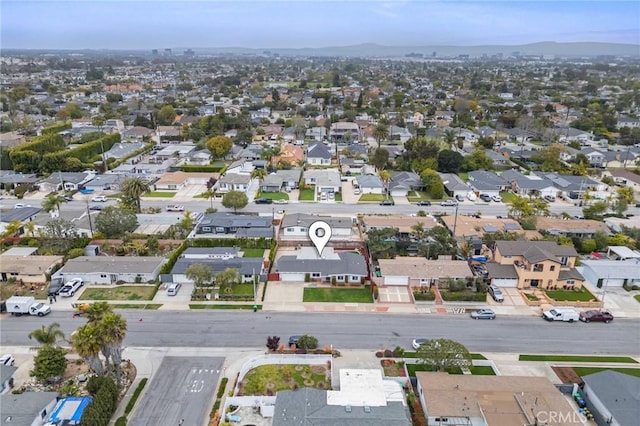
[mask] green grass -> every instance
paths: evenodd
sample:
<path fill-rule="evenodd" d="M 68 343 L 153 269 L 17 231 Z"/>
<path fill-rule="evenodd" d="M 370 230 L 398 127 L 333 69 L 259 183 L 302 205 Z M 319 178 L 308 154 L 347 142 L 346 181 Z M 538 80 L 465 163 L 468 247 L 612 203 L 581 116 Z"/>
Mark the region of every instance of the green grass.
<path fill-rule="evenodd" d="M 636 360 L 630 357 L 618 356 L 592 356 L 570 355 L 545 355 L 519 354 L 519 361 L 545 361 L 568 362 L 581 362 L 604 363 L 638 363 Z"/>
<path fill-rule="evenodd" d="M 155 286 L 149 285 L 131 286 L 133 285 L 122 285 L 112 288 L 86 288 L 78 299 L 81 300 L 116 300 L 121 301 L 146 300 L 151 300 L 155 293 Z"/>
<path fill-rule="evenodd" d="M 417 358 L 417 352 L 413 351 L 405 351 L 402 357 L 405 358 Z M 481 354 L 477 353 L 470 353 L 472 360 L 486 360 L 488 359 Z"/>
<path fill-rule="evenodd" d="M 163 304 L 110 304 L 113 308 L 118 309 L 136 309 L 151 310 L 155 310 L 159 309 L 162 305 Z"/>
<path fill-rule="evenodd" d="M 243 257 L 248 258 L 262 258 L 264 254 L 265 249 L 244 249 L 242 251 L 243 253 Z"/>
<path fill-rule="evenodd" d="M 358 202 L 380 202 L 386 199 L 385 195 L 381 194 L 362 194 L 359 199 Z M 392 198 L 388 198 L 391 199 L 392 201 Z"/>
<path fill-rule="evenodd" d="M 546 295 L 552 299 L 558 301 L 590 301 L 596 299 L 587 289 L 583 288 L 579 290 L 547 290 Z"/>
<path fill-rule="evenodd" d="M 572 367 L 575 372 L 582 377 L 602 371 L 607 370 L 611 370 L 616 371 L 620 373 L 629 375 L 637 377 L 640 377 L 640 368 L 613 368 L 591 367 Z"/>
<path fill-rule="evenodd" d="M 228 310 L 252 310 L 254 305 L 252 304 L 193 304 L 189 304 L 189 308 L 195 310 L 213 309 Z M 258 310 L 262 310 L 262 304 L 256 305 Z"/>
<path fill-rule="evenodd" d="M 299 192 L 299 200 L 302 201 L 314 201 L 315 187 L 315 185 L 311 185 L 310 187 L 306 188 L 301 188 Z"/>
<path fill-rule="evenodd" d="M 342 194 L 341 192 L 336 192 L 334 195 L 336 203 L 337 202 L 341 202 L 343 201 Z"/>
<path fill-rule="evenodd" d="M 506 191 L 508 192 L 501 192 L 500 195 L 504 203 L 512 203 L 514 199 L 515 199 L 517 195 L 515 193 Z"/>
<path fill-rule="evenodd" d="M 467 182 L 468 180 L 468 173 L 466 172 L 458 172 L 457 174 L 463 182 Z"/>
<path fill-rule="evenodd" d="M 326 365 L 298 365 L 288 364 L 286 365 L 262 365 L 251 370 L 244 376 L 239 394 L 242 396 L 251 395 L 266 395 L 270 391 L 275 393 L 281 390 L 289 390 L 297 388 L 311 387 L 323 389 L 329 389 L 331 385 L 330 380 L 326 380 Z"/>
<path fill-rule="evenodd" d="M 372 296 L 369 288 L 358 289 L 342 288 L 311 288 L 307 287 L 304 290 L 303 302 L 328 302 L 351 303 L 372 303 Z"/>
<path fill-rule="evenodd" d="M 253 295 L 253 284 L 248 284 L 245 283 L 241 284 L 234 284 L 232 287 L 232 294 L 237 295 Z"/>
<path fill-rule="evenodd" d="M 634 299 L 640 303 L 640 294 L 636 295 L 635 294 Z"/>
<path fill-rule="evenodd" d="M 273 200 L 289 200 L 289 196 L 287 193 L 281 192 L 261 192 L 263 191 L 259 192 L 258 197 L 263 198 L 265 198 Z"/>
<path fill-rule="evenodd" d="M 534 294 L 525 293 L 526 298 L 530 301 L 537 301 L 539 300 L 537 296 L 533 295 Z"/>
<path fill-rule="evenodd" d="M 143 197 L 160 198 L 171 198 L 175 196 L 177 192 L 163 191 L 155 191 L 153 192 L 148 192 L 143 195 Z"/>
<path fill-rule="evenodd" d="M 136 402 L 145 386 L 148 380 L 147 378 L 143 378 L 138 385 L 135 390 L 131 398 L 127 404 L 125 410 L 125 415 L 127 415 L 131 412 L 134 407 Z"/>

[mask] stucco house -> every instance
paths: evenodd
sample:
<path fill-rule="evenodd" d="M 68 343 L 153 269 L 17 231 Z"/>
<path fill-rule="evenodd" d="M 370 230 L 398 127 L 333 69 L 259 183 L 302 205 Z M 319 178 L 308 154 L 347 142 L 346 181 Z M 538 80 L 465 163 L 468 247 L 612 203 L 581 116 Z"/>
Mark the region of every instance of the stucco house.
<path fill-rule="evenodd" d="M 332 247 L 325 247 L 322 253 L 322 257 L 319 256 L 315 247 L 302 247 L 297 250 L 295 255 L 284 255 L 277 259 L 271 273 L 278 273 L 280 281 L 289 282 L 304 282 L 307 276 L 313 281 L 319 281 L 331 283 L 334 278 L 337 283 L 361 283 L 368 275 L 366 260 L 362 255 L 354 252 L 335 252 Z"/>
<path fill-rule="evenodd" d="M 379 259 L 380 275 L 382 276 L 376 278 L 376 282 L 382 286 L 405 286 L 411 289 L 418 289 L 422 287 L 430 287 L 435 285 L 441 288 L 448 288 L 448 280 L 464 280 L 472 278 L 474 276 L 469 266 L 468 262 L 460 260 L 441 259 L 435 260 L 427 259 L 419 257 L 397 257 L 393 259 Z"/>
<path fill-rule="evenodd" d="M 349 217 L 321 216 L 303 213 L 294 213 L 285 215 L 280 226 L 279 239 L 284 240 L 302 240 L 309 241 L 308 233 L 310 225 L 318 221 L 323 221 L 329 224 L 331 228 L 331 237 L 329 241 L 346 240 L 352 239 L 353 222 L 353 218 Z"/>
<path fill-rule="evenodd" d="M 47 282 L 48 275 L 59 265 L 63 263 L 63 256 L 50 256 L 30 255 L 26 256 L 2 255 L 0 258 L 0 280 L 4 282 L 12 278 L 18 281 L 22 281 L 26 283 L 32 283 L 43 284 Z"/>
<path fill-rule="evenodd" d="M 308 165 L 323 166 L 331 166 L 331 161 L 333 156 L 328 147 L 324 144 L 320 142 L 312 142 L 307 149 L 307 156 L 306 160 Z"/>
<path fill-rule="evenodd" d="M 55 272 L 52 278 L 71 278 L 78 277 L 84 280 L 85 283 L 94 284 L 115 284 L 119 282 L 132 283 L 147 283 L 154 282 L 158 277 L 162 266 L 167 260 L 162 257 L 138 256 L 126 256 L 122 257 L 114 256 L 81 256 L 70 260 L 59 270 Z"/>

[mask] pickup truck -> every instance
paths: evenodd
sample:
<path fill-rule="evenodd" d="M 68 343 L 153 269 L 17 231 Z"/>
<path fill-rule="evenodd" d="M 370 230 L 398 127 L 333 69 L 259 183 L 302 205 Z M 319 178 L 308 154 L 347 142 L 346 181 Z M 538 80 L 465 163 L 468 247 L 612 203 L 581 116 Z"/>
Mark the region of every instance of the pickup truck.
<path fill-rule="evenodd" d="M 7 312 L 15 316 L 28 315 L 32 315 L 42 317 L 52 312 L 50 306 L 40 302 L 36 302 L 35 298 L 30 296 L 11 296 L 6 302 Z"/>

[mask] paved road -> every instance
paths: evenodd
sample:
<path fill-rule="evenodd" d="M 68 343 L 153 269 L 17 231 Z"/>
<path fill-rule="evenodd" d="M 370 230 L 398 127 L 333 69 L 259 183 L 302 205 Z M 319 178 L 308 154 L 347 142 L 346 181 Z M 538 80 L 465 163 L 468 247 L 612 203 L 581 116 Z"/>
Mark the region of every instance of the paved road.
<path fill-rule="evenodd" d="M 392 348 L 398 345 L 408 348 L 412 339 L 417 337 L 454 339 L 466 345 L 471 351 L 486 352 L 582 353 L 587 354 L 640 354 L 640 320 L 617 319 L 611 324 L 549 323 L 537 317 L 500 317 L 493 321 L 475 321 L 464 315 L 441 315 L 437 314 L 403 315 L 356 313 L 310 313 L 220 312 L 159 312 L 155 311 L 133 312 L 122 310 L 122 314 L 129 321 L 125 346 L 152 347 L 264 347 L 267 335 L 277 335 L 284 339 L 291 335 L 308 333 L 317 337 L 321 345 L 330 344 L 337 348 L 356 349 Z M 70 313 L 55 312 L 46 317 L 9 317 L 5 315 L 0 323 L 0 345 L 15 346 L 28 346 L 34 344 L 26 337 L 30 331 L 55 321 L 59 322 L 66 336 L 86 320 L 80 318 L 72 319 Z"/>
<path fill-rule="evenodd" d="M 224 358 L 206 357 L 165 357 L 149 385 L 141 400 L 137 404 L 132 418 L 128 421 L 128 425 L 137 426 L 176 425 L 180 424 L 189 425 L 203 425 L 209 413 L 208 407 L 211 406 Z M 185 419 L 183 423 L 179 423 L 181 419 Z"/>

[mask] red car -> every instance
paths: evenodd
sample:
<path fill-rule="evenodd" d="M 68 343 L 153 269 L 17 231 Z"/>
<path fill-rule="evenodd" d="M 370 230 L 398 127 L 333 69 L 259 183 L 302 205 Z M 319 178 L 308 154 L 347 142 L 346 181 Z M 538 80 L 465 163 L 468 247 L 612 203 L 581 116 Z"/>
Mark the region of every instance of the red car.
<path fill-rule="evenodd" d="M 592 322 L 601 322 L 608 323 L 614 319 L 613 315 L 609 312 L 606 311 L 590 310 L 589 311 L 581 312 L 580 315 L 580 321 L 587 322 L 585 323 Z"/>

